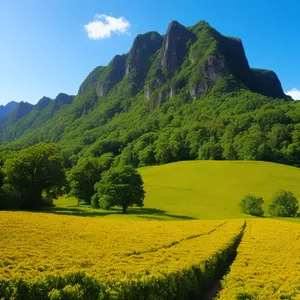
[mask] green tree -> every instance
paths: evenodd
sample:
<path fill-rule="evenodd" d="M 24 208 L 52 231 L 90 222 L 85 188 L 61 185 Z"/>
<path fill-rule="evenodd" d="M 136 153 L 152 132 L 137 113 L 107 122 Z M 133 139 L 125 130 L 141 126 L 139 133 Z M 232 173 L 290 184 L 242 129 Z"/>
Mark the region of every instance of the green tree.
<path fill-rule="evenodd" d="M 100 207 L 105 209 L 109 209 L 114 206 L 118 206 L 122 207 L 123 213 L 126 213 L 128 207 L 132 207 L 134 205 L 141 207 L 144 205 L 143 203 L 145 196 L 145 192 L 143 186 L 143 181 L 138 171 L 131 166 L 119 166 L 115 168 L 112 168 L 103 174 L 102 180 L 95 185 L 96 193 L 93 198 L 92 202 L 94 207 Z"/>
<path fill-rule="evenodd" d="M 262 206 L 264 202 L 263 198 L 254 196 L 255 195 L 246 195 L 241 201 L 239 204 L 240 208 L 242 212 L 248 215 L 259 216 L 263 216 L 264 212 Z"/>
<path fill-rule="evenodd" d="M 201 160 L 218 160 L 222 159 L 222 149 L 219 143 L 216 143 L 212 137 L 208 142 L 204 144 L 199 148 L 198 155 L 198 159 Z"/>
<path fill-rule="evenodd" d="M 140 161 L 139 165 L 140 167 L 150 165 L 154 165 L 156 161 L 155 162 L 155 157 L 154 152 L 155 148 L 154 145 L 147 145 L 143 150 L 139 151 L 138 156 L 139 161 Z"/>
<path fill-rule="evenodd" d="M 45 204 L 45 200 L 50 201 L 63 193 L 66 183 L 63 157 L 59 153 L 56 144 L 52 143 L 39 143 L 37 145 L 23 149 L 13 158 L 7 159 L 4 165 L 5 180 L 5 190 L 12 195 L 19 195 L 18 208 L 35 209 Z"/>
<path fill-rule="evenodd" d="M 294 196 L 292 192 L 283 190 L 280 190 L 273 196 L 271 204 L 269 206 L 269 212 L 271 216 L 284 217 L 295 217 L 298 211 L 298 201 L 296 197 Z"/>
<path fill-rule="evenodd" d="M 283 155 L 285 156 L 288 163 L 293 164 L 297 166 L 299 166 L 300 164 L 300 142 L 296 142 L 298 143 L 293 143 L 289 144 L 287 148 L 283 148 L 282 151 Z"/>
<path fill-rule="evenodd" d="M 198 152 L 200 145 L 201 147 L 204 142 L 206 137 L 206 133 L 204 129 L 200 128 L 198 130 L 197 126 L 194 131 L 190 131 L 187 135 L 185 141 L 188 146 L 190 158 L 192 159 L 196 159 L 198 155 Z"/>
<path fill-rule="evenodd" d="M 268 134 L 268 136 L 267 136 L 270 141 L 272 148 L 279 149 L 281 149 L 283 142 L 289 140 L 289 134 L 286 126 L 282 124 L 274 124 L 271 130 Z"/>
<path fill-rule="evenodd" d="M 222 155 L 222 157 L 225 159 L 232 160 L 236 160 L 237 156 L 236 152 L 233 146 L 234 140 L 234 139 L 236 132 L 237 131 L 235 126 L 231 124 L 229 124 L 226 128 L 226 129 L 220 141 L 223 150 Z"/>
<path fill-rule="evenodd" d="M 117 162 L 121 165 L 131 165 L 135 167 L 139 166 L 138 165 L 138 160 L 137 153 L 134 149 L 132 144 L 128 144 L 128 146 L 124 148 L 122 152 L 119 157 L 119 162 Z"/>
<path fill-rule="evenodd" d="M 98 158 L 94 157 L 84 157 L 79 160 L 77 165 L 73 167 L 70 171 L 68 175 L 68 179 L 69 183 L 71 189 L 70 194 L 76 197 L 78 201 L 83 201 L 89 204 L 91 203 L 91 199 L 95 192 L 94 186 L 101 178 L 103 172 L 109 169 L 112 163 L 113 159 L 113 155 L 110 153 L 105 153 Z"/>
<path fill-rule="evenodd" d="M 4 209 L 7 208 L 7 199 L 4 195 L 3 185 L 4 183 L 4 179 L 5 175 L 3 170 L 1 166 L 0 168 L 0 209 Z"/>
<path fill-rule="evenodd" d="M 163 164 L 173 161 L 172 152 L 170 148 L 169 140 L 170 136 L 170 132 L 168 131 L 166 131 L 162 133 L 161 134 L 155 143 L 155 159 L 159 164 Z"/>
<path fill-rule="evenodd" d="M 249 132 L 245 132 L 241 135 L 239 135 L 235 138 L 234 147 L 237 151 L 239 160 L 240 159 L 247 160 L 265 160 L 266 158 L 266 153 L 267 147 L 265 147 L 266 138 L 264 134 L 261 130 L 259 126 L 255 125 L 250 128 Z"/>

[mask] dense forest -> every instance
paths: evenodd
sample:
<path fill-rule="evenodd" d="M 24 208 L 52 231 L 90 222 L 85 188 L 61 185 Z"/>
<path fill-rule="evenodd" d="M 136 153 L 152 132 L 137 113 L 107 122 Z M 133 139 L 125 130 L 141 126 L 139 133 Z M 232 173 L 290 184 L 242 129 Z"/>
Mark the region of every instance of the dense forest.
<path fill-rule="evenodd" d="M 81 198 L 89 203 L 94 192 L 94 184 L 100 180 L 102 172 L 115 167 L 129 164 L 135 167 L 167 163 L 182 160 L 208 159 L 225 160 L 264 160 L 300 166 L 300 104 L 284 94 L 279 80 L 274 72 L 250 68 L 240 39 L 223 36 L 204 21 L 187 28 L 174 21 L 169 26 L 166 35 L 161 36 L 156 31 L 137 36 L 129 53 L 115 56 L 107 67 L 98 67 L 90 73 L 79 89 L 76 97 L 61 94 L 55 99 L 43 98 L 33 107 L 27 107 L 25 112 L 18 106 L 4 118 L 0 118 L 1 157 L 3 170 L 8 170 L 12 160 L 28 147 L 43 142 L 53 142 L 60 157 L 59 169 L 63 169 L 69 182 L 69 190 L 76 194 L 74 190 L 76 175 L 88 170 L 85 179 L 90 183 L 88 195 Z M 94 174 L 98 174 L 94 180 L 87 180 Z"/>

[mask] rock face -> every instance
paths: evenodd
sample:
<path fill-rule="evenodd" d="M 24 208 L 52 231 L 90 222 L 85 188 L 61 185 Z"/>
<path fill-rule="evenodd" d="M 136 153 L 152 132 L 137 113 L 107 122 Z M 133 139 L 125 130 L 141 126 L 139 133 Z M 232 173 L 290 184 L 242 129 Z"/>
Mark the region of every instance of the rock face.
<path fill-rule="evenodd" d="M 247 82 L 250 75 L 250 69 L 243 45 L 241 40 L 236 38 L 226 37 L 222 36 L 219 33 L 217 37 L 218 41 L 218 50 L 225 59 L 231 74 L 238 78 L 243 82 Z"/>
<path fill-rule="evenodd" d="M 211 57 L 210 55 L 205 63 L 203 70 L 204 76 L 210 80 L 211 81 L 215 82 L 218 78 L 229 75 L 229 72 L 225 59 L 221 58 L 221 59 L 211 55 Z"/>
<path fill-rule="evenodd" d="M 138 35 L 135 39 L 132 47 L 128 55 L 126 67 L 126 76 L 133 69 L 135 68 L 138 74 L 145 77 L 149 69 L 151 64 L 150 60 L 151 56 L 155 54 L 157 50 L 161 48 L 163 39 L 157 32 L 149 32 L 142 35 Z"/>
<path fill-rule="evenodd" d="M 196 40 L 195 34 L 188 30 L 183 26 L 176 21 L 172 21 L 168 27 L 166 35 L 163 42 L 161 64 L 162 68 L 166 69 L 171 75 L 174 71 L 178 70 L 183 62 L 186 55 L 188 51 L 188 42 L 192 43 Z"/>
<path fill-rule="evenodd" d="M 149 32 L 142 35 L 138 35 L 134 41 L 133 45 L 128 55 L 126 66 L 126 84 L 131 87 L 131 95 L 134 95 L 144 88 L 145 80 L 150 68 L 151 64 L 150 58 L 160 49 L 162 45 L 163 39 L 157 32 Z"/>
<path fill-rule="evenodd" d="M 220 35 L 220 51 L 224 56 L 228 65 L 230 72 L 252 91 L 258 93 L 274 98 L 286 98 L 284 93 L 280 82 L 277 76 L 274 72 L 268 70 L 252 69 L 249 66 L 248 60 L 247 60 L 244 48 L 241 40 L 236 38 L 230 38 L 224 37 Z"/>
<path fill-rule="evenodd" d="M 153 80 L 147 83 L 146 84 L 144 88 L 145 92 L 145 98 L 148 99 L 150 98 L 153 92 L 154 91 L 161 87 L 166 81 L 166 77 L 165 75 L 159 67 L 155 72 Z"/>
<path fill-rule="evenodd" d="M 92 88 L 94 88 L 100 75 L 102 74 L 105 69 L 105 67 L 101 66 L 100 67 L 96 67 L 88 76 L 81 85 L 79 89 L 78 94 L 82 94 L 86 93 Z"/>
<path fill-rule="evenodd" d="M 97 81 L 96 89 L 98 94 L 101 96 L 105 96 L 111 91 L 114 86 L 122 80 L 125 75 L 126 69 L 126 55 L 116 55 L 110 63 L 103 71 L 99 77 Z"/>
<path fill-rule="evenodd" d="M 217 80 L 219 78 L 228 76 L 230 73 L 225 59 L 223 58 L 218 58 L 214 55 L 210 55 L 207 60 L 204 64 L 203 68 L 201 71 L 203 78 L 198 81 L 194 83 L 191 84 L 189 90 L 190 94 L 193 99 L 198 98 L 199 98 L 207 91 L 212 87 Z"/>
<path fill-rule="evenodd" d="M 253 81 L 251 85 L 250 84 L 250 89 L 255 92 L 266 95 L 273 98 L 283 98 L 284 92 L 281 85 L 280 81 L 277 76 L 273 71 L 256 69 L 251 69 Z"/>

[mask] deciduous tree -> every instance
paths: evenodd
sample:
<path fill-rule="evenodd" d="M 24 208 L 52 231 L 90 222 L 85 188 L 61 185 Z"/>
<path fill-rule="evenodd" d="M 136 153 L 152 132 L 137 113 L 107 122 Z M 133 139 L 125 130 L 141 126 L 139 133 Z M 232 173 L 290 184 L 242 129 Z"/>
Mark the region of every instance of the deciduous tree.
<path fill-rule="evenodd" d="M 95 185 L 96 193 L 93 198 L 92 202 L 94 207 L 100 207 L 105 209 L 109 209 L 114 206 L 118 206 L 122 207 L 123 213 L 126 213 L 128 207 L 131 207 L 135 205 L 141 207 L 144 205 L 145 192 L 143 186 L 143 181 L 141 176 L 138 171 L 131 166 L 118 166 L 120 167 L 112 168 L 104 173 L 101 181 Z"/>
<path fill-rule="evenodd" d="M 65 178 L 64 161 L 58 150 L 56 144 L 52 143 L 40 143 L 36 145 L 26 148 L 17 153 L 15 157 L 7 160 L 4 165 L 5 180 L 6 191 L 13 190 L 11 194 L 19 195 L 19 207 L 29 209 L 38 208 L 44 204 L 43 200 L 52 200 L 59 195 L 63 193 L 63 189 L 66 183 Z"/>

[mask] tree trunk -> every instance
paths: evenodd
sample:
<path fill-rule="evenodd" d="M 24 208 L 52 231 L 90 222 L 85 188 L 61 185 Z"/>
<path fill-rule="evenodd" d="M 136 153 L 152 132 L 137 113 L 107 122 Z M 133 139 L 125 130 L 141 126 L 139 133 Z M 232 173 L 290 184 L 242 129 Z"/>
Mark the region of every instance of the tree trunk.
<path fill-rule="evenodd" d="M 126 211 L 128 206 L 125 204 L 123 204 L 122 209 L 123 214 L 126 214 Z"/>

